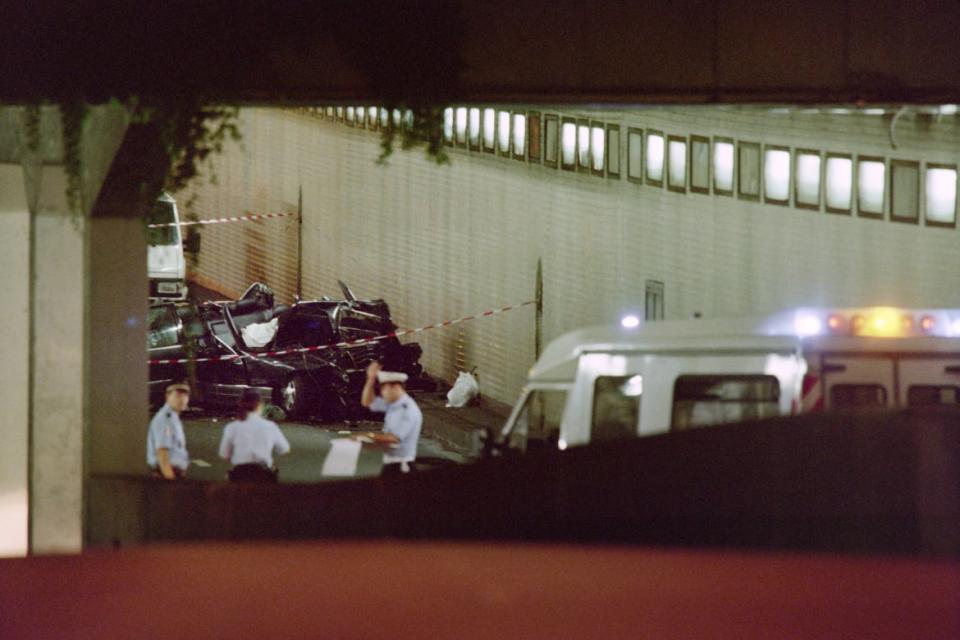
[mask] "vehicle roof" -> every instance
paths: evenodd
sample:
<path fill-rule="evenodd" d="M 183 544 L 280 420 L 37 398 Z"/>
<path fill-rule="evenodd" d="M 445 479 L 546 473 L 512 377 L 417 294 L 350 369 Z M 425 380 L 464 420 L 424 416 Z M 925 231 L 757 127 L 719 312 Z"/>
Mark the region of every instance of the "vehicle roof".
<path fill-rule="evenodd" d="M 936 336 L 875 337 L 867 336 L 826 335 L 804 338 L 802 344 L 805 352 L 859 352 L 876 354 L 897 353 L 938 353 L 955 357 L 960 355 L 960 339 L 956 338 Z"/>
<path fill-rule="evenodd" d="M 707 319 L 669 320 L 646 323 L 637 328 L 627 329 L 617 326 L 604 325 L 575 330 L 561 336 L 551 342 L 529 373 L 530 382 L 573 382 L 580 355 L 591 352 L 675 352 L 772 351 L 789 352 L 799 348 L 800 341 L 796 336 L 778 335 L 769 329 L 766 320 L 736 318 L 732 319 Z"/>
<path fill-rule="evenodd" d="M 783 329 L 792 325 L 792 311 L 759 318 L 736 318 L 671 320 L 643 323 L 638 328 L 626 329 L 619 326 L 606 325 L 583 328 L 564 334 L 549 343 L 538 361 L 529 372 L 528 381 L 532 383 L 562 383 L 574 381 L 579 357 L 584 353 L 677 352 L 699 353 L 772 351 L 785 352 L 800 350 L 807 352 L 852 352 L 872 354 L 897 353 L 931 353 L 960 356 L 960 338 L 925 336 L 885 337 L 830 335 L 801 338 Z"/>

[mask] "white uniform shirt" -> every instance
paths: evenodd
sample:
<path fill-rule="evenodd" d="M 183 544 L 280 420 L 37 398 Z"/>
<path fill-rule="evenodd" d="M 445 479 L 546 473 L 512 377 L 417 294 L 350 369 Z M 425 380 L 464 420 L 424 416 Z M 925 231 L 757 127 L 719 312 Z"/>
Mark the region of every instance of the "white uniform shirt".
<path fill-rule="evenodd" d="M 273 467 L 273 454 L 282 455 L 290 452 L 290 445 L 276 424 L 254 413 L 250 413 L 245 420 L 231 422 L 225 426 L 219 449 L 220 458 L 229 459 L 232 465 L 251 464 L 261 464 Z"/>
<path fill-rule="evenodd" d="M 157 450 L 163 448 L 167 449 L 169 453 L 169 461 L 171 466 L 186 471 L 189 465 L 189 455 L 185 445 L 185 434 L 178 414 L 170 406 L 165 404 L 155 415 L 149 425 L 146 449 L 146 459 L 148 467 L 153 468 L 158 467 Z"/>
<path fill-rule="evenodd" d="M 392 403 L 388 403 L 380 396 L 376 397 L 369 407 L 371 412 L 385 413 L 383 432 L 394 435 L 399 439 L 399 443 L 389 452 L 384 454 L 383 462 L 386 464 L 400 462 L 412 462 L 416 459 L 417 446 L 423 420 L 421 411 L 415 401 L 405 393 L 401 398 Z"/>

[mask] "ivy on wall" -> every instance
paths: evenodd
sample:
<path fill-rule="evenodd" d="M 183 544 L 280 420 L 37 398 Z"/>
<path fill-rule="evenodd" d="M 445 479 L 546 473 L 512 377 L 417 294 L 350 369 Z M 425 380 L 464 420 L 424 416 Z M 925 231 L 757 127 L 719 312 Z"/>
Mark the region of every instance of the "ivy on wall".
<path fill-rule="evenodd" d="M 83 172 L 81 152 L 81 146 L 84 128 L 89 112 L 87 105 L 81 102 L 68 102 L 60 106 L 60 110 L 63 135 L 63 160 L 65 172 L 67 176 L 67 191 L 66 196 L 69 209 L 75 214 L 83 211 Z"/>
<path fill-rule="evenodd" d="M 400 135 L 401 149 L 406 151 L 422 146 L 428 158 L 439 164 L 448 164 L 450 160 L 443 143 L 443 106 L 432 106 L 428 105 L 411 109 L 413 116 L 413 124 L 402 128 L 398 133 L 397 127 L 384 127 L 381 131 L 381 152 L 377 162 L 384 164 L 394 151 L 394 147 L 398 134 Z M 392 111 L 393 107 L 387 107 Z M 405 112 L 406 108 L 400 111 Z"/>
<path fill-rule="evenodd" d="M 200 174 L 202 163 L 213 154 L 220 153 L 226 140 L 240 140 L 241 136 L 237 123 L 238 107 L 207 106 L 195 100 L 171 101 L 146 105 L 135 99 L 130 99 L 124 105 L 130 113 L 132 124 L 151 124 L 158 129 L 160 141 L 169 158 L 169 169 L 162 185 L 141 185 L 158 193 L 146 194 L 148 202 L 154 200 L 162 189 L 175 192 L 182 189 Z M 64 170 L 67 176 L 66 198 L 70 210 L 76 215 L 84 210 L 82 142 L 89 119 L 90 107 L 83 101 L 65 101 L 59 105 L 62 134 Z M 25 129 L 24 140 L 26 148 L 36 153 L 40 146 L 40 127 L 41 113 L 39 105 L 30 105 L 25 108 L 23 119 Z"/>

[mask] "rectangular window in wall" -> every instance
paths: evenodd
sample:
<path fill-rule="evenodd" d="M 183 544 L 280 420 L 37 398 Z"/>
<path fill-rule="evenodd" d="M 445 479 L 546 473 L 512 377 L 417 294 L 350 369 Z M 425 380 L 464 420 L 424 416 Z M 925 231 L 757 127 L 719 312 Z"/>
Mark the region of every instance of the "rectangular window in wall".
<path fill-rule="evenodd" d="M 362 106 L 358 106 L 355 111 L 356 117 L 356 125 L 361 128 L 366 126 L 366 109 Z"/>
<path fill-rule="evenodd" d="M 643 130 L 631 127 L 628 130 L 628 135 L 627 144 L 628 148 L 627 161 L 628 165 L 627 178 L 630 182 L 643 183 Z"/>
<path fill-rule="evenodd" d="M 858 216 L 882 219 L 884 212 L 886 179 L 885 162 L 882 157 L 871 157 L 859 156 L 857 160 L 857 190 Z"/>
<path fill-rule="evenodd" d="M 495 109 L 489 108 L 484 108 L 482 114 L 482 145 L 483 151 L 490 153 L 495 153 L 496 135 L 496 113 Z"/>
<path fill-rule="evenodd" d="M 381 129 L 385 129 L 389 128 L 390 120 L 390 115 L 389 110 L 385 107 L 380 107 L 380 125 Z"/>
<path fill-rule="evenodd" d="M 737 148 L 738 172 L 738 196 L 743 199 L 750 200 L 759 200 L 760 192 L 760 147 L 759 143 L 743 142 L 738 142 Z"/>
<path fill-rule="evenodd" d="M 326 118 L 330 120 L 333 120 L 335 116 L 335 111 L 334 107 L 326 107 L 325 112 L 326 110 Z"/>
<path fill-rule="evenodd" d="M 462 147 L 467 147 L 468 116 L 468 110 L 464 107 L 457 107 L 455 111 L 455 135 L 456 145 Z"/>
<path fill-rule="evenodd" d="M 795 163 L 795 205 L 800 208 L 819 210 L 821 195 L 821 155 L 819 151 L 813 150 L 797 149 Z"/>
<path fill-rule="evenodd" d="M 541 138 L 541 118 L 539 112 L 532 111 L 527 114 L 527 132 L 528 160 L 532 163 L 540 164 L 541 160 L 542 149 Z"/>
<path fill-rule="evenodd" d="M 646 151 L 645 155 L 646 177 L 646 182 L 651 185 L 658 186 L 662 186 L 663 182 L 665 152 L 664 145 L 664 137 L 662 132 L 648 130 L 646 137 Z"/>
<path fill-rule="evenodd" d="M 560 128 L 558 116 L 551 114 L 544 116 L 544 166 L 555 169 L 558 165 L 559 155 L 559 134 Z"/>
<path fill-rule="evenodd" d="M 790 152 L 788 148 L 767 145 L 764 149 L 764 168 L 763 178 L 765 203 L 783 205 L 789 205 L 791 175 L 790 177 L 791 161 Z"/>
<path fill-rule="evenodd" d="M 917 224 L 919 220 L 919 214 L 920 172 L 919 163 L 914 161 L 891 160 L 890 191 L 890 217 L 893 221 Z"/>
<path fill-rule="evenodd" d="M 479 108 L 470 108 L 468 112 L 468 142 L 470 150 L 480 150 L 481 146 L 481 113 Z"/>
<path fill-rule="evenodd" d="M 379 118 L 379 108 L 374 106 L 368 108 L 368 126 L 371 130 L 375 130 L 378 128 Z"/>
<path fill-rule="evenodd" d="M 686 192 L 687 170 L 687 142 L 685 138 L 677 136 L 668 136 L 668 164 L 667 186 L 669 190 L 677 192 Z"/>
<path fill-rule="evenodd" d="M 603 124 L 595 122 L 591 124 L 590 155 L 591 153 L 591 170 L 594 175 L 603 176 L 605 167 L 606 155 L 606 143 L 605 130 Z"/>
<path fill-rule="evenodd" d="M 650 321 L 663 320 L 665 316 L 665 310 L 664 297 L 665 287 L 663 281 L 647 280 L 645 284 L 645 320 Z"/>
<path fill-rule="evenodd" d="M 608 124 L 606 128 L 606 173 L 608 178 L 620 179 L 620 129 L 618 125 L 612 124 Z"/>
<path fill-rule="evenodd" d="M 414 126 L 414 112 L 409 109 L 404 112 L 403 117 L 403 126 L 407 131 L 413 130 Z"/>
<path fill-rule="evenodd" d="M 734 192 L 735 170 L 735 149 L 733 140 L 724 138 L 714 138 L 712 167 L 713 171 L 713 180 L 714 194 L 732 196 Z"/>
<path fill-rule="evenodd" d="M 526 117 L 525 113 L 514 113 L 512 119 L 513 128 L 512 132 L 513 150 L 513 157 L 518 160 L 526 160 Z"/>
<path fill-rule="evenodd" d="M 497 126 L 498 153 L 503 156 L 510 156 L 511 129 L 511 113 L 507 111 L 498 111 Z"/>
<path fill-rule="evenodd" d="M 925 174 L 925 225 L 930 226 L 937 226 L 954 227 L 956 223 L 957 177 L 957 165 L 951 165 L 927 163 Z"/>
<path fill-rule="evenodd" d="M 826 212 L 847 214 L 851 211 L 852 199 L 853 168 L 851 155 L 828 153 L 826 157 L 825 185 Z"/>
<path fill-rule="evenodd" d="M 709 193 L 710 183 L 710 140 L 706 137 L 693 135 L 690 139 L 690 191 L 698 193 Z"/>
<path fill-rule="evenodd" d="M 444 119 L 443 123 L 444 137 L 444 142 L 449 145 L 453 145 L 454 135 L 454 110 L 452 107 L 444 108 Z"/>
<path fill-rule="evenodd" d="M 581 171 L 589 172 L 590 168 L 590 129 L 588 121 L 582 119 L 577 121 L 577 152 L 578 166 Z"/>
<path fill-rule="evenodd" d="M 355 122 L 355 109 L 352 105 L 345 108 L 345 121 L 348 126 L 354 126 Z"/>
<path fill-rule="evenodd" d="M 571 119 L 564 119 L 562 123 L 560 140 L 561 152 L 561 169 L 572 171 L 576 169 L 577 157 L 577 129 L 576 122 Z"/>
<path fill-rule="evenodd" d="M 344 121 L 345 111 L 343 106 L 339 106 L 335 108 L 335 117 L 337 121 Z"/>

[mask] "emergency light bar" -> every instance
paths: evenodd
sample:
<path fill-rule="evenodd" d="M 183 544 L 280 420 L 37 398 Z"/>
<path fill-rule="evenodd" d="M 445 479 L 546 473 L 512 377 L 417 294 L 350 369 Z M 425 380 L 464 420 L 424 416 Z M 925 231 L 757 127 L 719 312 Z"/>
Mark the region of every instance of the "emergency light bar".
<path fill-rule="evenodd" d="M 878 337 L 906 337 L 915 336 L 960 337 L 960 309 L 903 309 L 891 307 L 870 307 L 866 308 L 827 309 L 799 309 L 794 312 L 793 333 L 800 337 L 806 337 L 836 335 Z"/>

